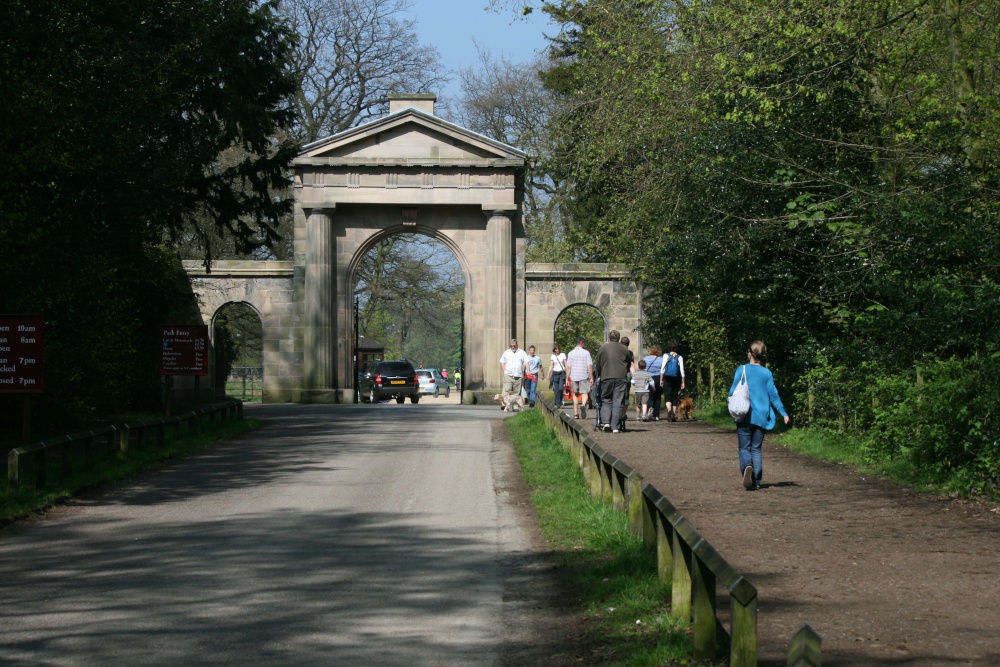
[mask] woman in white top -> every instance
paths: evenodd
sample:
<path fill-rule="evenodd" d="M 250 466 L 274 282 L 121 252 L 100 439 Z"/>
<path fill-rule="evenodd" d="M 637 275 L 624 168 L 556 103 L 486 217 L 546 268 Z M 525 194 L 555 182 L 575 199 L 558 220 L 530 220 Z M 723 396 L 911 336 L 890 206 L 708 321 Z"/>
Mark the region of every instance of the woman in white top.
<path fill-rule="evenodd" d="M 557 409 L 563 406 L 564 388 L 566 380 L 566 355 L 560 351 L 560 345 L 555 345 L 550 356 L 550 367 L 549 371 L 550 387 L 554 392 L 554 404 Z"/>

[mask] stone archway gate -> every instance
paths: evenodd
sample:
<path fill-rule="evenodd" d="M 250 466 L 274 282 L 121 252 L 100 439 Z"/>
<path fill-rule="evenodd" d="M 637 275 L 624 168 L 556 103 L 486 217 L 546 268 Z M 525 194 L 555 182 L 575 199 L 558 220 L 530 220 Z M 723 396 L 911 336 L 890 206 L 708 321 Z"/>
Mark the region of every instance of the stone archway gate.
<path fill-rule="evenodd" d="M 565 306 L 586 302 L 601 309 L 609 326 L 631 334 L 639 324 L 639 292 L 621 268 L 602 265 L 524 265 L 524 233 L 521 215 L 527 154 L 433 116 L 434 95 L 410 95 L 391 98 L 387 117 L 308 145 L 293 163 L 295 195 L 294 262 L 214 262 L 209 272 L 198 262 L 185 262 L 204 323 L 212 323 L 220 307 L 237 301 L 251 305 L 261 315 L 264 352 L 264 401 L 351 402 L 354 397 L 353 289 L 360 260 L 378 241 L 397 233 L 423 233 L 451 249 L 461 266 L 465 281 L 465 386 L 470 392 L 501 386 L 499 358 L 511 336 L 537 347 L 540 355 L 551 348 L 554 320 Z"/>

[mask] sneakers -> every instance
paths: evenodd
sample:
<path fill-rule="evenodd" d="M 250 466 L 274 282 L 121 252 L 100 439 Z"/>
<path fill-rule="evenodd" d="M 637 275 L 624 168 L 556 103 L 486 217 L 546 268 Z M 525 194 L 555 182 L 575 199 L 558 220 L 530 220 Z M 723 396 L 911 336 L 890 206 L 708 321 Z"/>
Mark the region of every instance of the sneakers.
<path fill-rule="evenodd" d="M 745 489 L 750 490 L 755 486 L 753 471 L 753 465 L 746 465 L 743 470 L 742 479 L 743 485 Z"/>
<path fill-rule="evenodd" d="M 609 432 L 612 430 L 610 424 L 604 424 L 603 427 L 604 432 Z M 617 432 L 617 431 L 618 430 L 614 431 Z"/>
<path fill-rule="evenodd" d="M 580 418 L 585 420 L 586 418 L 586 406 L 582 404 L 581 404 L 579 408 L 579 410 Z"/>
<path fill-rule="evenodd" d="M 615 429 L 611 432 L 614 433 L 619 433 L 619 430 L 617 429 Z"/>

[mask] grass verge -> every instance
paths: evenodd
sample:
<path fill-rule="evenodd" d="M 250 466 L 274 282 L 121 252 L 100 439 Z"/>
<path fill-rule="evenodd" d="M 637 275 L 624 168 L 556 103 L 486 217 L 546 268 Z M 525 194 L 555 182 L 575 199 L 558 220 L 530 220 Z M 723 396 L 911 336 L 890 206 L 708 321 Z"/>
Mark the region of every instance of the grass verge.
<path fill-rule="evenodd" d="M 627 667 L 690 664 L 691 648 L 689 626 L 670 617 L 668 611 L 670 589 L 658 581 L 654 553 L 643 546 L 641 539 L 631 533 L 626 515 L 590 497 L 581 472 L 545 423 L 538 410 L 523 412 L 506 422 L 526 482 L 530 488 L 542 532 L 563 567 L 567 568 L 580 600 L 580 611 L 587 625 L 583 649 L 590 654 L 593 664 Z"/>
<path fill-rule="evenodd" d="M 163 448 L 151 446 L 130 450 L 127 456 L 118 455 L 101 460 L 90 469 L 81 471 L 41 489 L 37 489 L 27 486 L 12 491 L 8 489 L 5 474 L 0 487 L 0 523 L 34 514 L 82 491 L 124 478 L 136 473 L 156 468 L 165 461 L 205 450 L 218 442 L 259 427 L 260 423 L 254 420 L 243 420 L 226 422 L 211 430 L 205 429 L 200 432 L 180 434 L 177 438 L 167 434 Z"/>

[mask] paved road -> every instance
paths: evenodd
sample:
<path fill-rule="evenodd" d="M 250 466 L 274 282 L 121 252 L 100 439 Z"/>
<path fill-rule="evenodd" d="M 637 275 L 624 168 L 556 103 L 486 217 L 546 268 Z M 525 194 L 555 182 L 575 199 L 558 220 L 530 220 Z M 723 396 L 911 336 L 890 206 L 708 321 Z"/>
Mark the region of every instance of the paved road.
<path fill-rule="evenodd" d="M 29 524 L 11 526 L 0 534 L 0 664 L 71 665 L 278 664 L 396 666 L 531 664 L 540 629 L 552 620 L 543 609 L 548 577 L 523 509 L 513 507 L 504 489 L 516 467 L 508 448 L 492 435 L 500 414 L 495 408 L 462 407 L 440 398 L 416 405 L 306 406 L 248 406 L 247 416 L 266 420 L 265 428 Z"/>

